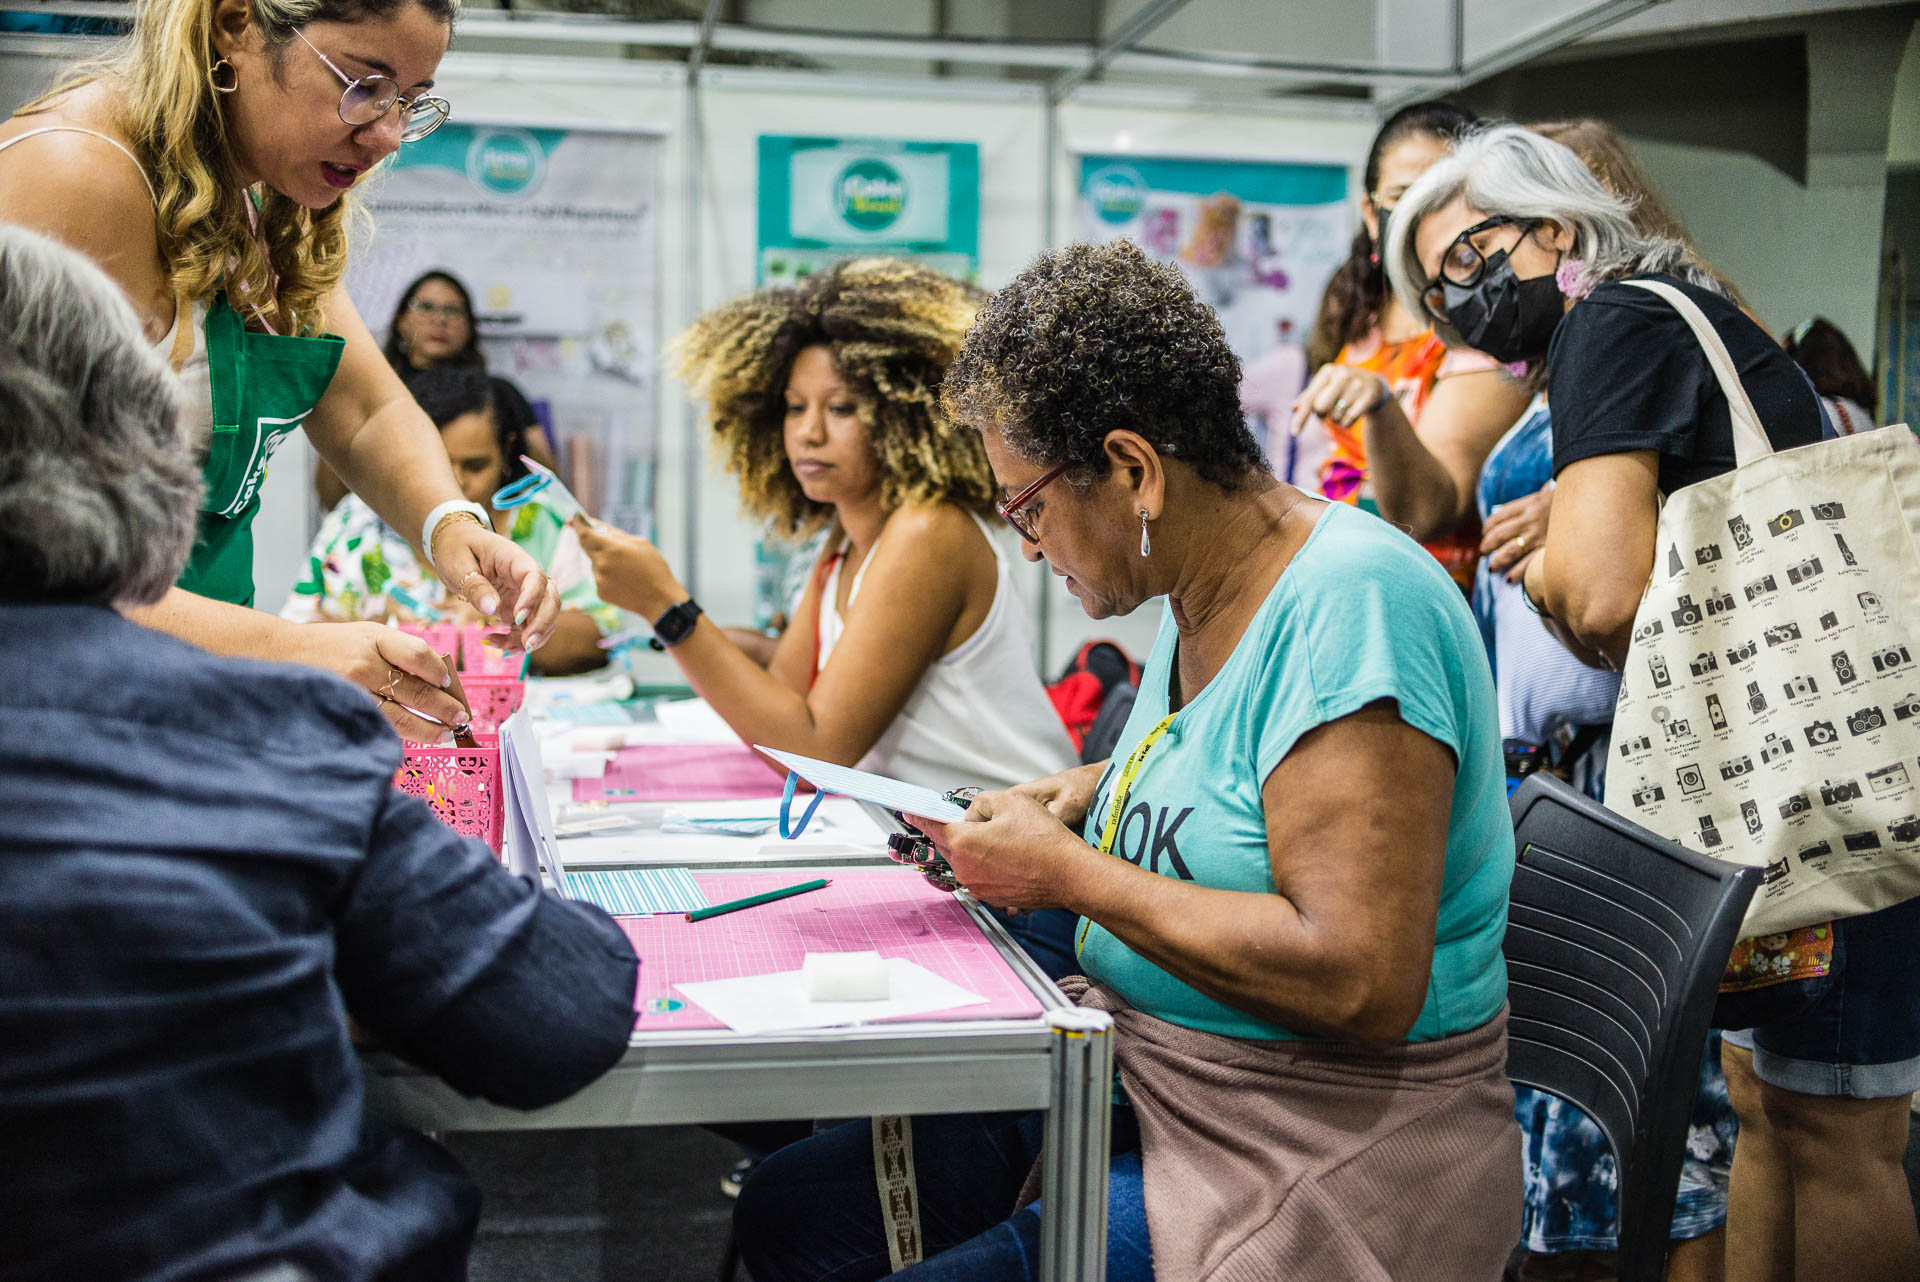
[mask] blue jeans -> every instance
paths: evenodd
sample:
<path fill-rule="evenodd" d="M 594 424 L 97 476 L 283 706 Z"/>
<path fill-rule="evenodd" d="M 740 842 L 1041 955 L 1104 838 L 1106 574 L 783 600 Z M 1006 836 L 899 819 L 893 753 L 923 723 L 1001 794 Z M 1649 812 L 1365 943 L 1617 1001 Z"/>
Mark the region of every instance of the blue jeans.
<path fill-rule="evenodd" d="M 1039 1275 L 1040 1203 L 1013 1212 L 1019 1192 L 1040 1151 L 1044 1113 L 919 1116 L 912 1120 L 914 1164 L 926 1260 L 892 1276 L 905 1282 L 1031 1282 Z M 760 1164 L 744 1185 L 734 1215 L 741 1256 L 755 1282 L 858 1282 L 887 1276 L 890 1264 L 874 1167 L 871 1122 L 859 1120 L 783 1148 Z M 1107 1275 L 1109 1282 L 1150 1282 L 1153 1276 L 1136 1125 L 1130 1108 L 1114 1108 L 1112 1158 L 1109 1169 Z"/>
<path fill-rule="evenodd" d="M 1081 919 L 1078 915 L 1063 909 L 1051 909 L 1015 914 L 989 907 L 991 913 L 1049 978 L 1057 982 L 1066 976 L 1082 974 L 1082 967 L 1074 951 L 1074 935 Z"/>
<path fill-rule="evenodd" d="M 1834 959 L 1827 975 L 1720 997 L 1715 1020 L 1729 1029 L 1724 1039 L 1753 1053 L 1755 1076 L 1772 1085 L 1806 1095 L 1874 1099 L 1910 1094 L 1920 1088 L 1920 987 L 1913 979 L 1920 971 L 1920 897 L 1833 923 Z"/>

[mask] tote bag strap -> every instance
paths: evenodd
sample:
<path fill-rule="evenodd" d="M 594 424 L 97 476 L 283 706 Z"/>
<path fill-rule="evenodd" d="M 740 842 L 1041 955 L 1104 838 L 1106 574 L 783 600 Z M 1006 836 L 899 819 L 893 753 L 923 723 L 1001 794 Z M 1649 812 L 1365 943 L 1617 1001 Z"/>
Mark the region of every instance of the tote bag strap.
<path fill-rule="evenodd" d="M 1732 358 L 1714 327 L 1698 306 L 1680 290 L 1665 282 L 1646 280 L 1627 280 L 1622 283 L 1643 289 L 1661 297 L 1679 313 L 1694 333 L 1709 362 L 1729 407 L 1736 465 L 1743 468 L 1774 452 L 1770 442 L 1740 378 Z"/>

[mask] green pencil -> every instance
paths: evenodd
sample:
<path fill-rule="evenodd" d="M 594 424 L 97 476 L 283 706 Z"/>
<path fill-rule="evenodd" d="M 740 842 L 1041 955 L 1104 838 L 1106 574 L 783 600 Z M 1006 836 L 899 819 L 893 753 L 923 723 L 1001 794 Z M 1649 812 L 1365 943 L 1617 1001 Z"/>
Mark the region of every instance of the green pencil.
<path fill-rule="evenodd" d="M 690 922 L 697 921 L 824 888 L 832 883 L 830 879 L 820 879 L 774 890 L 732 901 L 688 912 L 685 918 Z"/>

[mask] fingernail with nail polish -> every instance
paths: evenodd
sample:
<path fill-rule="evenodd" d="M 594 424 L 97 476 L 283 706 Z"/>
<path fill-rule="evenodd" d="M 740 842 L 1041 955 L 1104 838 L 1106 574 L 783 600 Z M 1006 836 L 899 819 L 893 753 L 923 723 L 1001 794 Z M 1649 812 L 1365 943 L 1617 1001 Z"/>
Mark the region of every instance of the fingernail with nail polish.
<path fill-rule="evenodd" d="M 436 741 L 436 746 L 445 747 L 453 746 L 455 742 L 455 735 L 449 730 Z"/>
<path fill-rule="evenodd" d="M 514 623 L 516 627 L 524 625 L 530 614 L 530 610 L 526 608 L 522 608 L 515 616 Z"/>
<path fill-rule="evenodd" d="M 498 597 L 488 595 L 479 603 L 482 611 L 490 616 L 497 615 L 498 607 Z"/>

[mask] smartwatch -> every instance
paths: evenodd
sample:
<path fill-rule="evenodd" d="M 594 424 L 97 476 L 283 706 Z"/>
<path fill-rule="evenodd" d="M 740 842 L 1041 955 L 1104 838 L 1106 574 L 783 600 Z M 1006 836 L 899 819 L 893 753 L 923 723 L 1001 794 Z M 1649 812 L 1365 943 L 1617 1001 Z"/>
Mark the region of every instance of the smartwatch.
<path fill-rule="evenodd" d="M 652 625 L 653 636 L 649 640 L 649 644 L 655 651 L 662 651 L 682 642 L 691 634 L 703 610 L 690 598 L 668 608 Z"/>

